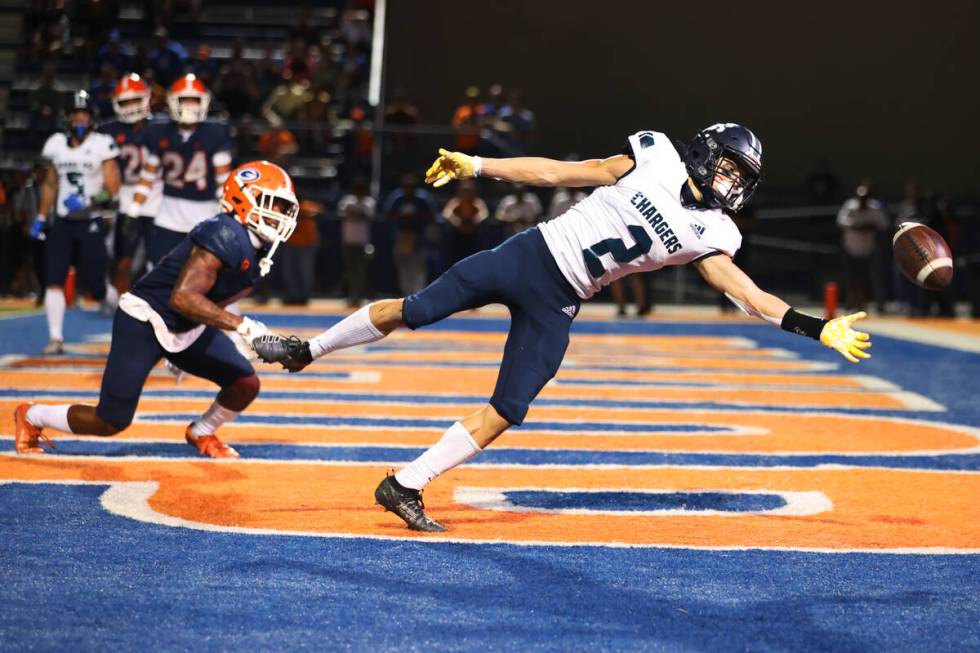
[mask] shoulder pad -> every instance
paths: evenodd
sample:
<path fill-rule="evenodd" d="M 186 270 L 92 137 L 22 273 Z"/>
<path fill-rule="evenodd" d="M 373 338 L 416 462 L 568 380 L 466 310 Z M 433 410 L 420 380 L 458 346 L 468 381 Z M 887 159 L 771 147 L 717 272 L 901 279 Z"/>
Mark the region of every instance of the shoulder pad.
<path fill-rule="evenodd" d="M 242 225 L 226 214 L 222 213 L 203 221 L 193 228 L 189 235 L 193 243 L 217 256 L 226 265 L 237 269 L 241 262 L 248 254 L 243 245 L 250 244 L 247 238 L 242 238 Z"/>

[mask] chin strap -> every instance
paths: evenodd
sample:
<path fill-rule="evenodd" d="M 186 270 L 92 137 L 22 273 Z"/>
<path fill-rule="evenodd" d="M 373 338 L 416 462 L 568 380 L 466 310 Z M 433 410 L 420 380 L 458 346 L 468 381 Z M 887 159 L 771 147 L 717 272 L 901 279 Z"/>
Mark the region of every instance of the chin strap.
<path fill-rule="evenodd" d="M 258 262 L 260 275 L 262 277 L 267 276 L 271 269 L 273 263 L 272 258 L 279 245 L 282 241 L 281 238 L 277 238 L 273 242 L 267 254 Z"/>

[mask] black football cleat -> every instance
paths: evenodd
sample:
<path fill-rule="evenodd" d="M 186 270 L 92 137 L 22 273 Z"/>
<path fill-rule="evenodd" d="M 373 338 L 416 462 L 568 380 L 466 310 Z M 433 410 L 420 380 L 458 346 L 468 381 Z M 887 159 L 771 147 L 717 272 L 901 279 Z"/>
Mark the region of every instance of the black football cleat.
<path fill-rule="evenodd" d="M 420 491 L 402 487 L 395 479 L 394 475 L 388 475 L 379 485 L 375 491 L 376 502 L 405 521 L 410 530 L 425 532 L 447 532 L 446 528 L 430 518 L 425 514 Z"/>

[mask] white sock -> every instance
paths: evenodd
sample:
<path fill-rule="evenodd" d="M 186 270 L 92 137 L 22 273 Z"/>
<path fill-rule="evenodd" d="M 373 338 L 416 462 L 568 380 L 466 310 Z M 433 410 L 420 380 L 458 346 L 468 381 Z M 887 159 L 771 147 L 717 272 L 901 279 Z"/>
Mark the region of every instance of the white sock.
<path fill-rule="evenodd" d="M 68 422 L 68 411 L 71 405 L 50 405 L 34 404 L 26 411 L 26 418 L 29 423 L 38 428 L 51 428 L 66 433 L 73 433 Z"/>
<path fill-rule="evenodd" d="M 119 293 L 115 286 L 111 283 L 107 283 L 106 294 L 104 301 L 115 310 L 118 306 L 119 302 Z"/>
<path fill-rule="evenodd" d="M 309 340 L 311 355 L 315 359 L 336 350 L 373 342 L 382 339 L 386 335 L 377 329 L 371 321 L 369 314 L 370 304 L 363 307 L 322 333 Z"/>
<path fill-rule="evenodd" d="M 232 420 L 238 416 L 241 412 L 231 410 L 223 407 L 216 400 L 203 415 L 200 419 L 194 422 L 191 428 L 191 433 L 196 436 L 213 435 L 217 429 L 225 423 Z"/>
<path fill-rule="evenodd" d="M 50 287 L 46 290 L 44 302 L 45 310 L 49 331 L 49 336 L 50 340 L 63 341 L 63 327 L 66 304 L 65 296 L 62 288 L 52 288 Z"/>
<path fill-rule="evenodd" d="M 395 478 L 398 483 L 407 488 L 419 490 L 436 477 L 476 456 L 481 450 L 470 434 L 460 422 L 455 422 L 443 435 L 440 440 L 407 466 L 395 474 Z"/>

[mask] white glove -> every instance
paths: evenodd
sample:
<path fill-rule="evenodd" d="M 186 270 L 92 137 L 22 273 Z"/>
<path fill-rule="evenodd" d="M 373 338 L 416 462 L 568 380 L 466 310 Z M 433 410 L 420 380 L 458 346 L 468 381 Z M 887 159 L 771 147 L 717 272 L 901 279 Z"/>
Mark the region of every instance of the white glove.
<path fill-rule="evenodd" d="M 243 316 L 242 321 L 236 329 L 236 333 L 241 336 L 250 347 L 255 339 L 263 335 L 272 333 L 264 324 L 256 320 Z"/>

